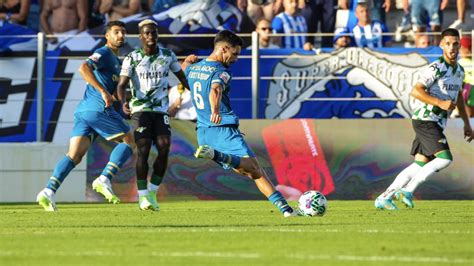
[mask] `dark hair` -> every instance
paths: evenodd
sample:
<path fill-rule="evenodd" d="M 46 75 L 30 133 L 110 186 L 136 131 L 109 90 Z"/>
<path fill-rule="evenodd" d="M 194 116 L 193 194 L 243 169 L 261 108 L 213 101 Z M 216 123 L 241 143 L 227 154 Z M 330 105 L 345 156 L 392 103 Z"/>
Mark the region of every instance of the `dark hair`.
<path fill-rule="evenodd" d="M 441 34 L 441 39 L 442 39 L 446 36 L 451 36 L 460 38 L 460 35 L 458 30 L 453 28 L 449 28 L 444 30 L 443 30 Z"/>
<path fill-rule="evenodd" d="M 111 21 L 107 23 L 105 29 L 105 33 L 106 33 L 111 30 L 111 29 L 113 26 L 117 26 L 125 28 L 125 23 L 121 21 Z"/>
<path fill-rule="evenodd" d="M 223 30 L 218 33 L 217 34 L 214 40 L 214 45 L 218 44 L 216 43 L 224 42 L 229 44 L 233 47 L 239 46 L 243 46 L 243 42 L 242 39 L 233 32 L 228 30 Z"/>

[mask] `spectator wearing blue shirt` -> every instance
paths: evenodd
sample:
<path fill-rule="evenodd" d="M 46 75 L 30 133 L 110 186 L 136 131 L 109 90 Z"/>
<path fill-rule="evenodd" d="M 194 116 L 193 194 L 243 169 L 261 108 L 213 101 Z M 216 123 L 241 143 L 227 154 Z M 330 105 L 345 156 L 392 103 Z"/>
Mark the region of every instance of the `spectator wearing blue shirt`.
<path fill-rule="evenodd" d="M 340 27 L 335 30 L 334 35 L 333 42 L 334 49 L 345 48 L 353 46 L 353 41 L 349 29 L 345 27 Z"/>
<path fill-rule="evenodd" d="M 391 38 L 388 36 L 383 36 L 383 32 L 384 33 L 388 32 L 386 25 L 378 21 L 372 21 L 370 17 L 370 12 L 366 3 L 358 3 L 356 9 L 356 16 L 358 21 L 357 25 L 352 28 L 353 37 L 356 45 L 358 47 L 379 48 L 389 46 L 391 45 Z"/>
<path fill-rule="evenodd" d="M 298 14 L 298 0 L 284 0 L 283 3 L 284 8 L 284 12 L 280 13 L 273 19 L 272 23 L 273 33 L 298 34 L 303 34 L 308 33 L 308 29 L 305 18 Z M 306 50 L 311 50 L 313 47 L 311 43 L 307 41 L 307 36 L 301 35 L 290 35 L 281 37 L 281 48 L 303 48 Z"/>

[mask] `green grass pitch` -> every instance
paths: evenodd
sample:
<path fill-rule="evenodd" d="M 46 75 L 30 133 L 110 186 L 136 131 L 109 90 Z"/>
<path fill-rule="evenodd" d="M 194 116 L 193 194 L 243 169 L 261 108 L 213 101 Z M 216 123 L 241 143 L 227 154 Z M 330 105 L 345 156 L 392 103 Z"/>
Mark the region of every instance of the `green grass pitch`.
<path fill-rule="evenodd" d="M 0 204 L 0 265 L 205 265 L 474 265 L 474 205 L 472 201 L 423 201 L 419 200 L 413 210 L 402 209 L 395 212 L 374 210 L 373 201 L 330 201 L 328 211 L 324 217 L 282 217 L 271 204 L 265 201 L 170 201 L 161 203 L 161 212 L 139 211 L 137 204 L 58 204 L 59 213 L 46 213 L 38 205 Z"/>

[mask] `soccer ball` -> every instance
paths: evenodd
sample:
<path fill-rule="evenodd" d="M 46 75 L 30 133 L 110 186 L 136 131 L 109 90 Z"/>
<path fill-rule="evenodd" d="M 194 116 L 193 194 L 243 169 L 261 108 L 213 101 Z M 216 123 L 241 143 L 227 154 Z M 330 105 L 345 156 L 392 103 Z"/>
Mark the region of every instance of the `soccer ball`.
<path fill-rule="evenodd" d="M 319 191 L 312 190 L 306 192 L 301 195 L 298 201 L 298 208 L 302 216 L 323 216 L 325 213 L 328 205 L 326 197 Z"/>

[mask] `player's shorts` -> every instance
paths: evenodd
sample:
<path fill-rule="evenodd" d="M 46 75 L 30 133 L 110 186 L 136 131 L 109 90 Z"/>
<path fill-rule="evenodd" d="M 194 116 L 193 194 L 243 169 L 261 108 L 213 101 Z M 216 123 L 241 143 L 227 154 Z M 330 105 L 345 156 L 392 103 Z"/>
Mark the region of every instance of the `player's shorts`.
<path fill-rule="evenodd" d="M 157 136 L 171 136 L 171 129 L 169 116 L 167 114 L 155 112 L 136 112 L 131 115 L 134 128 L 134 134 L 135 140 L 142 139 L 142 138 L 155 140 Z"/>
<path fill-rule="evenodd" d="M 74 124 L 73 129 L 71 135 L 72 137 L 79 136 L 94 136 L 94 134 L 99 134 L 107 140 L 111 140 L 124 135 L 129 132 L 130 128 L 120 115 L 115 111 L 111 109 L 107 109 L 103 112 L 93 111 L 89 111 L 79 112 L 74 114 Z"/>
<path fill-rule="evenodd" d="M 421 154 L 427 157 L 432 157 L 438 152 L 450 149 L 445 134 L 444 136 L 443 130 L 437 123 L 432 121 L 428 121 L 412 120 L 412 123 L 416 136 L 413 142 L 411 151 L 411 155 Z"/>
<path fill-rule="evenodd" d="M 198 145 L 207 145 L 220 152 L 241 157 L 255 157 L 255 155 L 251 149 L 248 146 L 244 139 L 242 134 L 239 130 L 237 125 L 233 125 L 229 126 L 205 127 L 197 127 L 197 135 Z"/>
<path fill-rule="evenodd" d="M 426 25 L 426 21 L 428 18 L 430 26 L 437 26 L 441 25 L 441 17 L 440 4 L 440 0 L 411 0 L 411 20 L 413 25 L 418 27 Z M 428 16 L 426 19 L 426 15 Z"/>

